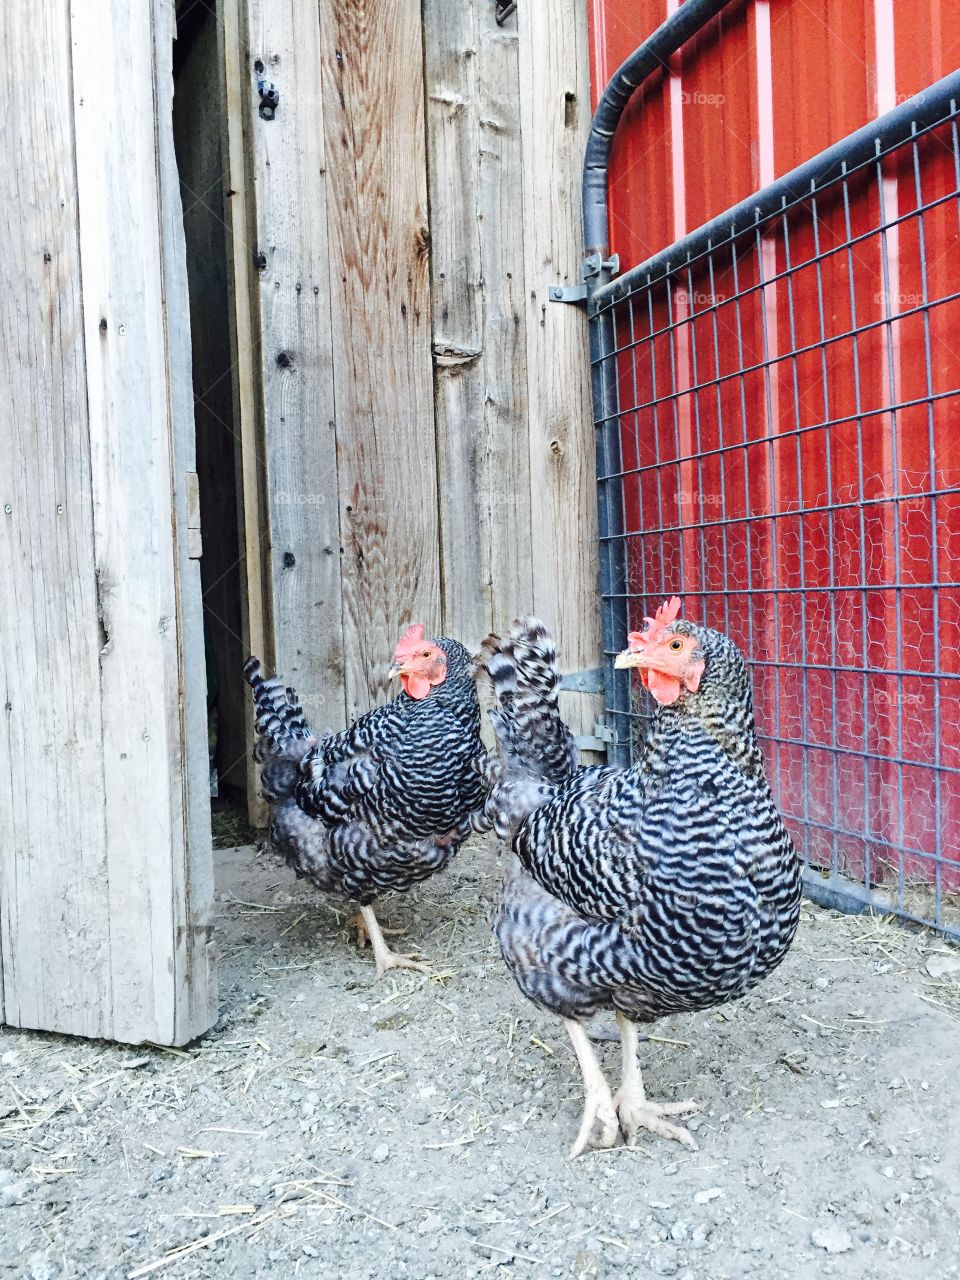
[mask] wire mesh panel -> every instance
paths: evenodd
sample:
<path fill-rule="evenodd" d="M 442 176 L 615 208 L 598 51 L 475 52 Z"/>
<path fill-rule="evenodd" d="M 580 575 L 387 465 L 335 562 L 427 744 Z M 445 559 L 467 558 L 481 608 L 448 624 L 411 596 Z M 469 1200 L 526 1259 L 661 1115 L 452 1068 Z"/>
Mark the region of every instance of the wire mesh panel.
<path fill-rule="evenodd" d="M 960 434 L 956 420 L 960 375 L 960 159 L 956 101 L 943 81 L 912 117 L 904 108 L 875 124 L 868 155 L 862 136 L 844 160 L 842 143 L 800 189 L 788 178 L 688 240 L 594 292 L 591 303 L 607 656 L 669 594 L 683 595 L 685 615 L 726 631 L 751 665 L 757 714 L 772 787 L 808 867 L 808 881 L 855 905 L 870 905 L 960 934 Z M 623 757 L 639 743 L 649 709 L 642 688 L 607 663 L 607 713 Z"/>

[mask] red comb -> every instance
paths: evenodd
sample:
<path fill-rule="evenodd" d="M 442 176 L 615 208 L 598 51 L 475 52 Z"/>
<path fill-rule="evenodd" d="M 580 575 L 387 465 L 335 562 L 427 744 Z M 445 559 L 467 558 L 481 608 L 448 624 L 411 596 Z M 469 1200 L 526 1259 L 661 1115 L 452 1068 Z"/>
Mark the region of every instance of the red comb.
<path fill-rule="evenodd" d="M 641 649 L 646 645 L 660 639 L 666 628 L 676 620 L 681 608 L 681 599 L 677 595 L 662 604 L 657 610 L 654 617 L 644 617 L 644 630 L 640 632 L 633 632 L 628 635 L 629 648 L 635 652 Z"/>
<path fill-rule="evenodd" d="M 414 655 L 419 646 L 423 644 L 425 636 L 425 628 L 423 624 L 412 624 L 403 633 L 397 643 L 395 654 L 395 659 L 398 663 Z"/>

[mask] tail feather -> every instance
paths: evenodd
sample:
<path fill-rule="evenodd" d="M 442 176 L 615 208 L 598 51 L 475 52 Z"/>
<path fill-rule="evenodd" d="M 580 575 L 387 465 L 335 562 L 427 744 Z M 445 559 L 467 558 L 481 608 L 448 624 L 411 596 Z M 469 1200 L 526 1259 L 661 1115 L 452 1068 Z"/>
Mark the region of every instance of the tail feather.
<path fill-rule="evenodd" d="M 251 656 L 243 666 L 244 675 L 253 692 L 255 711 L 255 725 L 258 737 L 254 747 L 254 758 L 261 766 L 261 782 L 263 795 L 272 805 L 293 798 L 302 760 L 317 740 L 307 724 L 302 707 L 294 690 L 285 686 L 278 678 L 265 678 L 259 659 Z"/>
<path fill-rule="evenodd" d="M 499 759 L 486 765 L 486 782 L 489 790 L 484 812 L 502 838 L 511 837 L 525 817 L 551 797 L 556 787 L 571 778 L 577 767 L 577 749 L 572 735 L 558 713 L 560 677 L 554 640 L 538 618 L 516 619 L 507 635 L 486 637 L 481 650 L 480 667 L 489 674 L 499 706 L 490 713 L 498 744 Z"/>

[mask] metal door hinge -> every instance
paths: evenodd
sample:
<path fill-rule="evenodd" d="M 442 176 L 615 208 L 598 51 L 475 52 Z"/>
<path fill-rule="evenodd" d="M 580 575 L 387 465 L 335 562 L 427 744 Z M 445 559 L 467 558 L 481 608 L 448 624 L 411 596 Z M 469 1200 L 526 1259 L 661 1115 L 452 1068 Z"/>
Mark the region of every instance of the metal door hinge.
<path fill-rule="evenodd" d="M 516 0 L 496 0 L 496 21 L 498 25 L 502 25 L 516 10 L 517 6 Z"/>
<path fill-rule="evenodd" d="M 606 270 L 612 277 L 619 273 L 619 256 L 614 254 L 605 259 L 597 252 L 585 258 L 582 264 L 582 279 L 580 283 L 568 286 L 559 284 L 549 286 L 548 295 L 550 301 L 575 304 L 586 304 L 588 293 L 587 281 L 598 276 Z"/>
<path fill-rule="evenodd" d="M 561 677 L 560 689 L 564 691 L 586 693 L 604 693 L 604 674 L 602 668 L 594 668 L 565 674 Z"/>
<path fill-rule="evenodd" d="M 551 285 L 548 292 L 550 301 L 577 304 L 585 303 L 587 298 L 587 284 L 581 283 L 573 286 Z"/>
<path fill-rule="evenodd" d="M 594 726 L 593 736 L 581 736 L 575 738 L 577 749 L 602 753 L 606 753 L 610 746 L 616 747 L 618 741 L 616 731 L 602 720 L 598 719 Z"/>

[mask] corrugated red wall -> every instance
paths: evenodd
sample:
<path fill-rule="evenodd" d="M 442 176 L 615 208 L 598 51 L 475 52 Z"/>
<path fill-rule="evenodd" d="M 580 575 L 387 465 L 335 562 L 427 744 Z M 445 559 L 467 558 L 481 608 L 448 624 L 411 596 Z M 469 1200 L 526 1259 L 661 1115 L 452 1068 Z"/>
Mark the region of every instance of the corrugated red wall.
<path fill-rule="evenodd" d="M 957 67 L 960 62 L 960 0 L 755 0 L 731 6 L 634 100 L 618 130 L 613 152 L 611 194 L 611 243 L 625 265 L 637 263 Z M 618 65 L 679 7 L 679 0 L 589 0 L 593 104 Z"/>
<path fill-rule="evenodd" d="M 770 746 L 781 803 L 801 823 L 806 852 L 820 866 L 828 861 L 818 834 L 840 831 L 839 868 L 853 875 L 899 864 L 901 879 L 932 880 L 935 855 L 960 860 L 960 696 L 960 629 L 960 437 L 953 400 L 936 397 L 960 387 L 960 299 L 915 312 L 921 297 L 943 299 L 960 290 L 960 243 L 955 199 L 910 218 L 919 201 L 910 149 L 882 180 L 851 183 L 849 204 L 836 200 L 793 231 L 788 250 L 773 238 L 745 261 L 735 283 L 729 268 L 690 281 L 692 291 L 651 296 L 643 325 L 675 335 L 621 361 L 621 404 L 640 406 L 622 432 L 632 592 L 658 585 L 690 594 L 687 610 L 722 617 L 753 663 L 760 727 Z M 960 0 L 747 0 L 723 13 L 633 100 L 615 138 L 611 169 L 611 246 L 625 271 L 949 72 L 960 62 Z M 619 64 L 678 7 L 678 0 L 590 0 L 594 101 Z M 957 190 L 953 149 L 933 136 L 919 147 L 924 203 Z M 766 280 L 810 258 L 811 266 L 756 292 L 757 304 L 698 318 L 698 310 L 759 283 L 757 257 Z M 800 354 L 726 383 L 722 377 L 788 351 Z M 684 394 L 704 380 L 704 352 L 719 383 L 709 394 Z M 849 252 L 821 258 L 823 247 L 864 236 Z M 744 437 L 731 449 L 722 424 L 742 421 Z M 655 403 L 665 387 L 674 390 L 669 413 Z M 921 277 L 920 235 L 926 238 L 926 295 Z M 942 887 L 960 888 L 953 866 Z M 904 220 L 880 237 L 878 224 Z M 874 323 L 854 338 L 834 338 Z"/>

